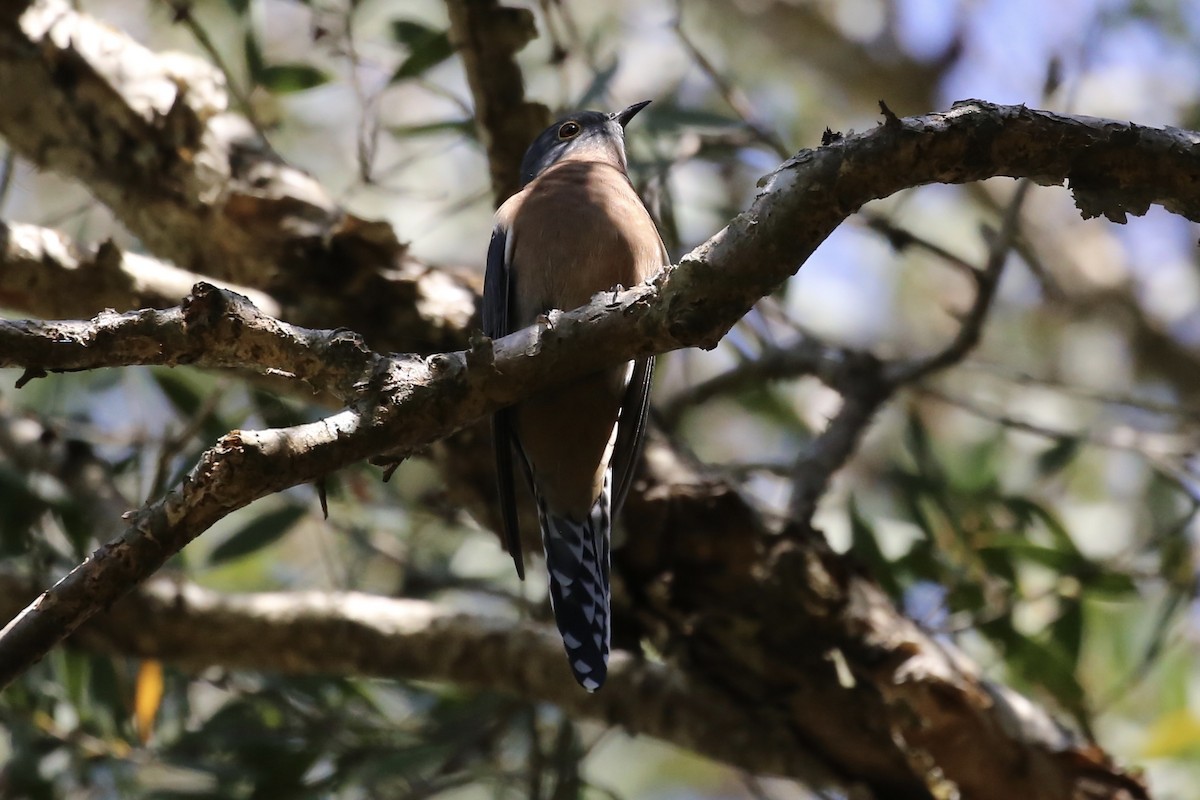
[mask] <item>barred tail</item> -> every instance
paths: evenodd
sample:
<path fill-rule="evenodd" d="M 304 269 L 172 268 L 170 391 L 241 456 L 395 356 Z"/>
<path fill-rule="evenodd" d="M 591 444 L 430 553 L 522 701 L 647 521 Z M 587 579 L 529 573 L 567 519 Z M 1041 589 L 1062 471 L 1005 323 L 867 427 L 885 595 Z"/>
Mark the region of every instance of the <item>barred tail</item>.
<path fill-rule="evenodd" d="M 610 559 L 610 476 L 606 475 L 603 490 L 587 517 L 579 521 L 553 514 L 538 505 L 549 574 L 551 602 L 572 671 L 577 681 L 589 692 L 597 690 L 605 682 L 610 646 L 610 598 L 609 581 Z"/>

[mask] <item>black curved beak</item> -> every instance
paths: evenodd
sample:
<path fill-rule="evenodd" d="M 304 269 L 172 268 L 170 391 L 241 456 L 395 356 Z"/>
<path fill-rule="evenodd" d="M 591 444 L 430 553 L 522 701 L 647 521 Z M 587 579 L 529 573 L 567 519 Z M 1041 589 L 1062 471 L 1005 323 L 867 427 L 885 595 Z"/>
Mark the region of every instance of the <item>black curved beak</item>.
<path fill-rule="evenodd" d="M 629 106 L 620 112 L 616 112 L 610 115 L 612 119 L 618 121 L 623 129 L 627 124 L 640 110 L 649 105 L 651 101 L 647 100 Z"/>

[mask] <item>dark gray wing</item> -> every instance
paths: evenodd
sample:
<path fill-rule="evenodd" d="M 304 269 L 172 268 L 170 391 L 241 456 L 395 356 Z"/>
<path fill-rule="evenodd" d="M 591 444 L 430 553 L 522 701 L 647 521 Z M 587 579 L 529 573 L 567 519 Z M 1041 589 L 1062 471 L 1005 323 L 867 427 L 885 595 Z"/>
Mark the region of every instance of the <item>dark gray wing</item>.
<path fill-rule="evenodd" d="M 525 575 L 517 513 L 513 464 L 513 448 L 514 440 L 510 409 L 503 409 L 492 416 L 492 433 L 504 542 L 512 558 L 519 578 L 524 581 Z M 482 311 L 483 333 L 494 340 L 510 333 L 510 315 L 512 291 L 512 282 L 506 258 L 508 231 L 498 225 L 493 232 L 487 256 Z"/>
<path fill-rule="evenodd" d="M 642 450 L 649 404 L 649 397 L 655 360 L 653 356 L 636 360 L 620 411 L 618 430 L 612 460 L 614 494 L 612 498 L 611 517 L 615 520 L 620 512 L 627 497 Z M 662 264 L 672 263 L 660 236 L 660 248 Z M 647 212 L 653 221 L 654 216 L 646 206 Z"/>
<path fill-rule="evenodd" d="M 642 447 L 649 403 L 650 388 L 654 365 L 654 357 L 636 360 L 620 411 L 619 424 L 612 458 L 614 495 L 612 499 L 611 514 L 615 520 L 622 507 L 629 490 Z"/>

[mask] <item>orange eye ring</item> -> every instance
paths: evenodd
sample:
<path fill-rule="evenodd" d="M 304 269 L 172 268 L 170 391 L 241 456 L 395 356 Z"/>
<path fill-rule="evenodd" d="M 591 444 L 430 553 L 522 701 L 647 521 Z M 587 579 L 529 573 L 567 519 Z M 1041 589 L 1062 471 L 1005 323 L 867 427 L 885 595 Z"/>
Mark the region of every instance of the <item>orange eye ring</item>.
<path fill-rule="evenodd" d="M 561 140 L 568 140 L 574 138 L 581 132 L 582 129 L 578 122 L 571 120 L 562 124 L 558 131 L 558 138 Z"/>

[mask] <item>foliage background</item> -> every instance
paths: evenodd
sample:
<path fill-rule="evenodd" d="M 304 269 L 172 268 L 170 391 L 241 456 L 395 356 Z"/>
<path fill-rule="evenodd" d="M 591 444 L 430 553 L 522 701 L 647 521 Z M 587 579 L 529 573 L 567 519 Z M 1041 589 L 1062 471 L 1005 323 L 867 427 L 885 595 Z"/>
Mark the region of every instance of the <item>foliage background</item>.
<path fill-rule="evenodd" d="M 1197 668 L 1196 539 L 1200 300 L 1196 226 L 1157 209 L 1122 226 L 1081 219 L 1064 189 L 1036 187 L 1022 204 L 1017 242 L 981 343 L 962 365 L 918 384 L 887 406 L 819 506 L 816 522 L 838 549 L 852 550 L 915 619 L 959 643 L 995 677 L 1048 705 L 1126 762 L 1145 767 L 1158 797 L 1200 798 L 1200 672 Z M 968 97 L 1165 125 L 1200 128 L 1200 7 L 1189 2 L 801 1 L 557 3 L 535 4 L 540 36 L 520 54 L 529 96 L 556 108 L 615 107 L 653 97 L 631 130 L 632 167 L 676 258 L 710 236 L 754 196 L 756 179 L 799 148 L 816 146 L 824 129 L 847 131 L 875 125 L 880 98 L 899 114 L 922 113 Z M 154 731 L 144 743 L 131 710 L 154 696 L 155 666 L 60 648 L 0 699 L 3 796 L 372 797 L 576 796 L 681 797 L 806 797 L 801 787 L 742 774 L 657 743 L 570 721 L 554 708 L 449 687 L 347 678 L 294 679 L 216 670 L 193 676 L 166 668 Z M 156 50 L 181 49 L 221 63 L 241 104 L 284 159 L 310 172 L 357 215 L 391 221 L 419 260 L 451 268 L 480 271 L 492 210 L 487 164 L 472 125 L 470 91 L 446 38 L 447 14 L 441 2 L 80 1 L 76 5 Z M 927 186 L 872 205 L 828 240 L 792 281 L 716 350 L 667 356 L 655 390 L 662 425 L 707 464 L 731 474 L 764 509 L 787 514 L 793 461 L 836 408 L 837 396 L 811 378 L 738 379 L 701 403 L 694 388 L 804 334 L 886 356 L 928 353 L 953 335 L 973 284 L 927 243 L 979 266 L 1016 184 L 1001 179 L 967 187 Z M 366 464 L 334 477 L 326 522 L 310 489 L 289 490 L 230 517 L 187 550 L 171 567 L 212 589 L 333 588 L 432 598 L 452 606 L 546 616 L 543 584 L 518 585 L 493 536 L 452 503 L 428 463 L 406 462 L 387 485 Z M 10 420 L 37 419 L 111 463 L 130 506 L 159 495 L 222 432 L 314 418 L 320 411 L 227 374 L 141 368 L 54 376 L 15 391 L 16 372 L 0 372 L 0 411 Z M 78 560 L 98 531 L 62 484 L 27 469 L 14 451 L 0 452 L 0 553 L 14 568 L 49 575 Z M 138 245 L 80 186 L 8 156 L 1 190 L 2 217 L 58 228 L 79 240 Z"/>

